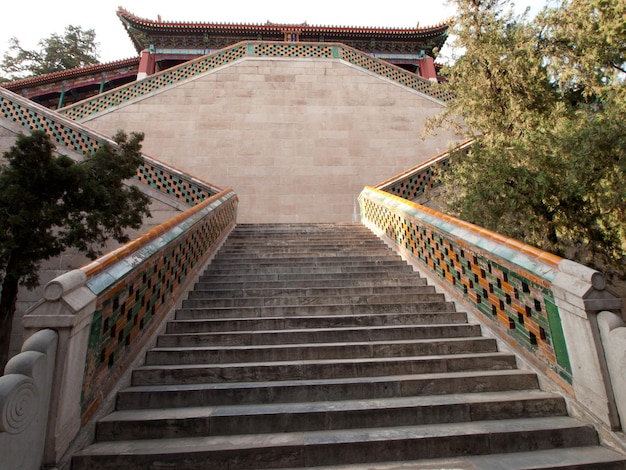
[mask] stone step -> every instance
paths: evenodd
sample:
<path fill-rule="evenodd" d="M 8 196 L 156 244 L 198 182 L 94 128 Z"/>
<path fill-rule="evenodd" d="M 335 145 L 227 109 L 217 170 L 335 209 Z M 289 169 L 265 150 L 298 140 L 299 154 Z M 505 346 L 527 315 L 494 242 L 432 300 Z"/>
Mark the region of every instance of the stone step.
<path fill-rule="evenodd" d="M 236 318 L 227 319 L 223 318 L 212 318 L 192 320 L 171 320 L 166 326 L 166 334 L 203 333 L 210 333 L 231 331 L 254 331 L 314 328 L 336 328 L 356 326 L 360 327 L 369 326 L 420 325 L 442 323 L 467 323 L 467 315 L 463 312 L 445 312 L 443 313 L 399 313 L 359 315 L 330 315 L 308 316 Z"/>
<path fill-rule="evenodd" d="M 300 266 L 265 266 L 258 264 L 250 264 L 243 266 L 212 266 L 210 270 L 210 275 L 238 274 L 249 274 L 251 273 L 260 275 L 269 274 L 329 274 L 372 273 L 388 272 L 391 268 L 396 272 L 412 272 L 413 268 L 409 265 L 397 262 L 388 263 L 382 262 L 369 265 L 362 264 L 351 266 L 342 263 L 338 264 L 330 263 L 307 263 Z"/>
<path fill-rule="evenodd" d="M 370 463 L 366 466 L 367 470 L 413 470 L 418 469 L 441 470 L 527 470 L 531 469 L 540 470 L 626 470 L 626 465 L 623 455 L 611 450 L 598 446 L 582 446 L 578 447 L 555 448 L 544 450 L 535 450 L 523 452 L 514 452 L 498 454 L 461 456 L 450 458 L 412 460 L 414 461 Z M 316 470 L 364 470 L 363 464 L 349 465 L 316 466 Z M 301 470 L 308 467 L 293 467 L 285 470 Z"/>
<path fill-rule="evenodd" d="M 346 259 L 335 257 L 327 257 L 313 256 L 309 258 L 279 258 L 273 257 L 269 258 L 265 257 L 253 258 L 240 258 L 236 261 L 229 259 L 216 259 L 211 265 L 211 270 L 220 269 L 240 270 L 247 271 L 253 267 L 261 269 L 280 267 L 292 268 L 303 267 L 322 267 L 326 266 L 331 267 L 337 266 L 360 267 L 384 266 L 391 269 L 395 266 L 405 266 L 407 263 L 399 259 L 391 259 L 387 257 L 347 257 Z"/>
<path fill-rule="evenodd" d="M 537 376 L 531 372 L 513 369 L 505 370 L 457 372 L 409 375 L 354 378 L 297 380 L 287 381 L 209 383 L 178 385 L 159 385 L 131 386 L 119 392 L 117 404 L 118 410 L 253 404 L 309 402 L 370 399 L 484 392 L 533 390 L 538 389 Z"/>
<path fill-rule="evenodd" d="M 224 318 L 241 317 L 249 318 L 253 317 L 305 315 L 310 316 L 318 315 L 345 314 L 358 315 L 384 313 L 422 313 L 451 312 L 455 310 L 453 302 L 435 301 L 426 301 L 419 303 L 413 303 L 353 304 L 353 303 L 313 305 L 276 305 L 270 306 L 236 307 L 191 308 L 187 307 L 178 309 L 176 313 L 176 319 Z"/>
<path fill-rule="evenodd" d="M 514 452 L 549 449 L 555 446 L 565 448 L 598 443 L 594 428 L 568 417 L 547 417 L 484 421 L 480 423 L 451 423 L 402 427 L 247 435 L 104 442 L 97 443 L 73 456 L 72 469 L 117 469 L 122 465 L 133 468 L 153 468 L 153 462 L 159 462 L 159 468 L 180 467 L 182 454 L 185 469 L 197 468 L 206 470 L 230 468 L 249 469 L 300 467 L 392 461 L 397 460 L 434 458 Z"/>
<path fill-rule="evenodd" d="M 390 260 L 403 260 L 400 256 L 389 252 L 389 250 L 386 246 L 379 244 L 371 244 L 355 243 L 351 245 L 339 247 L 335 244 L 330 244 L 326 246 L 319 245 L 314 248 L 309 247 L 278 245 L 274 246 L 260 245 L 258 247 L 250 246 L 225 246 L 217 255 L 215 259 L 217 261 L 227 260 L 236 262 L 240 261 L 269 259 L 286 260 L 292 259 L 299 260 L 317 258 L 340 259 L 349 259 L 353 256 L 359 259 L 364 260 L 369 254 L 375 258 L 384 258 Z"/>
<path fill-rule="evenodd" d="M 437 324 L 435 325 L 404 325 L 365 327 L 324 328 L 308 328 L 284 330 L 280 329 L 259 331 L 226 331 L 202 333 L 189 333 L 161 335 L 157 339 L 157 347 L 169 347 L 216 346 L 290 344 L 340 342 L 350 343 L 351 342 L 429 339 L 479 336 L 481 328 L 477 325 L 461 324 Z"/>
<path fill-rule="evenodd" d="M 408 276 L 393 278 L 371 278 L 364 277 L 360 279 L 347 279 L 333 278 L 329 279 L 289 280 L 257 280 L 259 279 L 235 282 L 224 282 L 223 278 L 218 278 L 212 282 L 200 281 L 196 283 L 192 292 L 199 291 L 229 290 L 234 291 L 248 289 L 315 289 L 338 288 L 372 288 L 397 287 L 410 289 L 421 288 L 426 288 L 428 292 L 433 290 L 433 286 L 428 286 L 425 278 L 421 278 L 415 275 L 409 274 Z"/>
<path fill-rule="evenodd" d="M 366 400 L 305 403 L 201 407 L 115 411 L 97 424 L 97 437 L 99 441 L 112 440 L 161 439 L 165 438 L 287 432 L 296 432 L 375 427 L 410 426 L 441 423 L 457 423 L 483 420 L 556 416 L 565 416 L 567 412 L 564 400 L 560 396 L 540 391 L 515 391 L 506 393 L 500 392 Z"/>
<path fill-rule="evenodd" d="M 182 302 L 182 308 L 203 308 L 210 309 L 227 307 L 231 308 L 250 307 L 300 306 L 327 305 L 330 301 L 334 305 L 381 305 L 407 303 L 409 304 L 445 302 L 444 294 L 437 293 L 406 293 L 384 294 L 357 294 L 341 295 L 342 291 L 336 291 L 335 295 L 305 295 L 273 296 L 269 295 L 261 297 L 197 298 L 187 299 Z"/>
<path fill-rule="evenodd" d="M 396 253 L 389 251 L 387 246 L 379 240 L 365 240 L 356 238 L 352 239 L 333 239 L 329 238 L 315 239 L 310 239 L 305 242 L 297 239 L 291 240 L 282 240 L 262 239 L 257 241 L 243 240 L 239 243 L 230 238 L 225 243 L 218 256 L 223 256 L 244 255 L 247 253 L 256 254 L 254 253 L 263 254 L 299 253 L 305 256 L 319 252 L 335 256 L 353 252 L 359 253 L 372 251 L 376 253 L 384 254 L 389 257 L 399 257 Z"/>
<path fill-rule="evenodd" d="M 377 245 L 365 245 L 359 244 L 346 247 L 339 247 L 332 245 L 325 246 L 319 245 L 315 247 L 283 246 L 263 247 L 226 247 L 218 253 L 214 260 L 218 264 L 223 264 L 231 261 L 237 264 L 243 264 L 247 262 L 266 261 L 275 261 L 283 263 L 309 261 L 316 260 L 328 262 L 342 260 L 350 262 L 381 261 L 405 261 L 398 255 L 390 254 L 388 247 Z"/>
<path fill-rule="evenodd" d="M 316 253 L 310 253 L 311 256 L 293 256 L 287 257 L 283 256 L 265 257 L 235 256 L 237 257 L 217 257 L 211 264 L 211 270 L 226 267 L 234 269 L 245 269 L 251 266 L 273 267 L 278 266 L 288 267 L 291 266 L 297 267 L 306 266 L 334 266 L 338 265 L 353 266 L 361 266 L 365 267 L 372 266 L 403 266 L 407 264 L 404 260 L 398 257 L 386 256 L 363 255 L 345 256 L 320 256 Z"/>
<path fill-rule="evenodd" d="M 260 227 L 256 227 L 250 230 L 238 225 L 232 235 L 234 239 L 241 238 L 256 240 L 266 237 L 276 240 L 283 238 L 290 238 L 308 239 L 316 237 L 320 237 L 337 238 L 346 237 L 366 239 L 373 239 L 372 232 L 363 226 L 359 227 L 346 227 L 344 230 L 331 228 L 327 230 L 321 229 L 317 227 L 311 229 L 307 227 L 298 227 L 288 228 L 278 227 L 274 228 L 270 227 L 266 228 Z"/>
<path fill-rule="evenodd" d="M 484 337 L 454 338 L 395 341 L 373 341 L 355 342 L 291 344 L 283 345 L 188 347 L 159 347 L 151 349 L 146 356 L 146 365 L 167 364 L 224 363 L 261 361 L 266 362 L 288 360 L 330 359 L 350 357 L 356 358 L 417 356 L 493 352 L 497 351 L 497 345 L 494 339 Z"/>
<path fill-rule="evenodd" d="M 383 241 L 367 233 L 340 233 L 336 234 L 330 233 L 307 233 L 304 239 L 302 234 L 286 233 L 274 233 L 270 234 L 258 233 L 253 237 L 248 234 L 235 230 L 229 237 L 227 241 L 227 246 L 260 246 L 297 245 L 305 246 L 309 243 L 315 245 L 327 245 L 333 242 L 340 246 L 346 246 L 352 243 L 385 245 Z"/>
<path fill-rule="evenodd" d="M 340 296 L 355 295 L 378 295 L 419 294 L 434 294 L 435 290 L 433 286 L 422 286 L 404 285 L 382 286 L 373 284 L 369 286 L 333 287 L 286 287 L 264 288 L 230 286 L 230 288 L 214 289 L 204 289 L 198 285 L 188 295 L 188 300 L 205 299 L 236 298 L 256 298 L 279 297 L 314 297 L 338 295 Z"/>
<path fill-rule="evenodd" d="M 357 238 L 363 240 L 368 240 L 377 239 L 368 229 L 363 227 L 334 230 L 334 229 L 325 230 L 317 228 L 310 230 L 305 227 L 290 229 L 276 228 L 278 229 L 271 228 L 267 230 L 262 228 L 249 230 L 238 226 L 230 236 L 229 240 L 243 239 L 247 241 L 257 241 L 267 237 L 272 240 L 291 239 L 307 240 L 317 238 L 332 238 L 336 239 L 345 238 Z"/>
<path fill-rule="evenodd" d="M 199 277 L 199 282 L 203 283 L 208 282 L 225 282 L 229 283 L 270 281 L 293 282 L 329 282 L 348 282 L 352 281 L 357 282 L 376 282 L 376 278 L 382 282 L 386 280 L 393 282 L 403 282 L 408 279 L 418 279 L 414 273 L 410 271 L 401 272 L 391 271 L 364 271 L 360 272 L 332 273 L 321 272 L 313 273 L 265 273 L 261 276 L 257 274 L 215 274 L 211 272 L 206 272 Z"/>
<path fill-rule="evenodd" d="M 599 446 L 595 428 L 568 417 L 564 399 L 559 395 L 541 391 L 536 373 L 517 368 L 515 355 L 499 352 L 495 339 L 482 336 L 480 325 L 468 323 L 468 318 L 382 242 L 360 224 L 342 224 L 288 224 L 238 225 L 220 250 L 146 356 L 144 365 L 133 368 L 131 385 L 117 393 L 116 410 L 97 424 L 96 443 L 73 455 L 72 469 L 126 468 L 227 469 L 299 468 L 358 469 L 430 468 L 449 469 L 522 468 L 522 459 L 545 453 L 547 462 L 567 461 L 579 465 L 563 452 L 572 450 L 584 463 L 614 466 L 625 462 Z M 577 448 L 590 450 L 583 456 Z"/>
<path fill-rule="evenodd" d="M 516 365 L 515 356 L 497 351 L 496 353 L 481 353 L 463 354 L 435 357 L 428 356 L 393 358 L 349 358 L 345 359 L 292 361 L 232 363 L 226 364 L 199 364 L 153 365 L 138 367 L 132 372 L 132 386 L 159 385 L 171 385 L 201 383 L 217 383 L 292 380 L 320 380 L 346 378 L 378 377 L 392 375 L 416 375 L 478 370 L 502 370 L 513 369 Z"/>

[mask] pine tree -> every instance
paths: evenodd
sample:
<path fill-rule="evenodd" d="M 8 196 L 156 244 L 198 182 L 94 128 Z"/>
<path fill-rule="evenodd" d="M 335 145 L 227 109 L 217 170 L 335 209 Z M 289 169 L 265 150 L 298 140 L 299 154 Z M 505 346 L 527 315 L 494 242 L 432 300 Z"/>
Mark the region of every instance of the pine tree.
<path fill-rule="evenodd" d="M 476 141 L 467 157 L 458 157 L 446 178 L 445 195 L 447 209 L 461 218 L 610 273 L 625 272 L 626 238 L 626 127 L 624 120 L 626 105 L 623 77 L 626 36 L 624 25 L 624 0 L 565 0 L 558 8 L 548 8 L 531 21 L 526 14 L 514 15 L 511 2 L 499 0 L 455 0 L 458 11 L 453 35 L 463 54 L 448 70 L 449 86 L 457 96 L 444 114 L 429 124 L 434 128 L 445 123 L 463 122 L 462 131 Z"/>
<path fill-rule="evenodd" d="M 20 41 L 15 36 L 9 40 L 9 51 L 5 53 L 0 68 L 7 79 L 11 80 L 93 65 L 99 64 L 98 45 L 95 41 L 95 31 L 91 29 L 84 31 L 81 27 L 69 25 L 65 30 L 64 35 L 53 34 L 49 37 L 38 41 L 39 50 L 29 50 L 22 47 Z"/>
<path fill-rule="evenodd" d="M 124 185 L 124 181 L 134 176 L 141 161 L 140 151 L 143 135 L 134 133 L 129 137 L 121 131 L 113 138 L 118 145 L 106 144 L 79 163 L 63 155 L 55 155 L 53 146 L 48 136 L 39 130 L 28 136 L 20 135 L 11 149 L 3 154 L 6 164 L 0 167 L 0 277 L 2 284 L 0 295 L 0 371 L 8 359 L 9 343 L 19 284 L 31 288 L 38 285 L 39 262 L 60 255 L 66 248 L 75 247 L 83 251 L 92 259 L 98 255 L 103 244 L 111 238 L 121 242 L 128 241 L 123 229 L 141 227 L 143 218 L 150 215 L 148 207 L 150 199 L 133 186 Z"/>

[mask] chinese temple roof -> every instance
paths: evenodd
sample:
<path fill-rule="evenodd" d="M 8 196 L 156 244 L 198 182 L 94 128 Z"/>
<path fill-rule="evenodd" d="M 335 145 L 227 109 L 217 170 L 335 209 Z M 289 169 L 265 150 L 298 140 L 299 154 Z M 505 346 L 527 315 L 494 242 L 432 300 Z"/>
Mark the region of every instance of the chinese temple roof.
<path fill-rule="evenodd" d="M 138 52 L 149 48 L 164 49 L 182 49 L 211 50 L 220 49 L 241 41 L 250 40 L 279 41 L 292 40 L 304 42 L 339 42 L 369 53 L 392 53 L 415 54 L 424 53 L 434 57 L 433 49 L 442 47 L 446 40 L 449 24 L 445 23 L 430 27 L 402 28 L 325 26 L 303 24 L 280 24 L 268 22 L 264 24 L 174 22 L 141 18 L 119 6 L 117 13 Z"/>
<path fill-rule="evenodd" d="M 151 73 L 169 68 L 190 60 L 245 41 L 328 43 L 341 43 L 413 72 L 419 71 L 418 63 L 426 56 L 436 57 L 435 48 L 441 49 L 447 38 L 447 32 L 450 25 L 446 22 L 431 27 L 399 28 L 329 26 L 318 26 L 305 24 L 280 24 L 268 22 L 264 24 L 173 22 L 140 18 L 119 6 L 117 13 L 139 55 L 148 49 L 154 57 L 155 65 Z M 141 59 L 138 57 L 82 68 L 68 70 L 2 83 L 3 87 L 51 108 L 65 106 L 133 81 L 137 78 Z"/>
<path fill-rule="evenodd" d="M 69 104 L 97 94 L 135 80 L 140 59 L 136 57 L 112 62 L 85 67 L 65 70 L 2 83 L 2 87 L 52 108 L 57 107 L 61 98 L 62 104 Z"/>
<path fill-rule="evenodd" d="M 61 80 L 73 80 L 82 77 L 89 77 L 100 76 L 109 72 L 119 73 L 119 70 L 129 68 L 136 74 L 136 68 L 139 62 L 139 57 L 136 57 L 107 63 L 90 66 L 71 69 L 20 79 L 9 82 L 3 84 L 3 88 L 14 90 L 29 87 L 44 86 L 48 83 L 55 83 Z"/>

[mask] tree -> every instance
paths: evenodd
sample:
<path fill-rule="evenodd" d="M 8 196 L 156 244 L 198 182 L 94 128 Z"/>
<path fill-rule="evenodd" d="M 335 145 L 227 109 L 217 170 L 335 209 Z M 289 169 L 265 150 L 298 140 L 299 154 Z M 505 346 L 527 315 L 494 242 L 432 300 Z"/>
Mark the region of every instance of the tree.
<path fill-rule="evenodd" d="M 38 285 L 39 262 L 60 255 L 66 248 L 75 247 L 83 251 L 92 259 L 98 256 L 104 243 L 111 238 L 121 242 L 129 241 L 123 229 L 141 227 L 144 215 L 149 217 L 149 198 L 133 186 L 124 185 L 124 181 L 134 176 L 141 161 L 140 151 L 143 134 L 132 133 L 130 138 L 120 130 L 114 138 L 117 145 L 106 144 L 79 163 L 66 156 L 53 154 L 54 148 L 48 136 L 41 131 L 35 131 L 30 136 L 20 135 L 11 149 L 3 154 L 7 164 L 0 167 L 0 276 L 2 284 L 0 295 L 0 372 L 8 359 L 9 341 L 19 284 L 31 288 Z"/>
<path fill-rule="evenodd" d="M 28 50 L 23 48 L 16 37 L 11 38 L 9 42 L 9 52 L 5 53 L 0 67 L 9 79 L 16 79 L 98 64 L 99 60 L 98 45 L 95 41 L 95 33 L 93 29 L 84 30 L 80 27 L 70 25 L 66 27 L 64 35 L 53 34 L 49 37 L 38 42 L 39 50 Z"/>
<path fill-rule="evenodd" d="M 454 157 L 454 165 L 445 179 L 445 203 L 449 211 L 462 218 L 560 255 L 572 258 L 608 273 L 625 272 L 624 258 L 626 254 L 626 128 L 624 122 L 626 103 L 623 80 L 626 31 L 623 25 L 624 0 L 564 0 L 558 8 L 546 9 L 531 21 L 526 14 L 514 15 L 511 3 L 501 0 L 456 0 L 457 14 L 454 32 L 457 45 L 464 53 L 447 71 L 450 86 L 457 96 L 445 113 L 430 123 L 431 128 L 452 123 L 476 141 L 466 157 Z M 458 117 L 463 119 L 463 127 L 458 126 Z"/>

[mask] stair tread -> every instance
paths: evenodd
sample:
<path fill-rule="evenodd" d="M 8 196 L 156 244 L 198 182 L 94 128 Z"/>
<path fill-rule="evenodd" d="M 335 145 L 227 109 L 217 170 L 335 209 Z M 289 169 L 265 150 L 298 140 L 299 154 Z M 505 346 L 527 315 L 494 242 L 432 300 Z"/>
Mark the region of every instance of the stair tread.
<path fill-rule="evenodd" d="M 400 345 L 423 344 L 430 344 L 434 342 L 459 342 L 480 340 L 481 341 L 493 341 L 489 338 L 479 336 L 477 337 L 458 337 L 444 338 L 424 339 L 372 341 L 357 341 L 347 344 L 343 341 L 337 342 L 303 343 L 296 343 L 269 345 L 264 344 L 258 345 L 193 346 L 166 347 L 162 346 L 158 346 L 151 349 L 151 351 L 192 351 L 235 350 L 264 349 L 274 349 L 278 348 L 299 349 L 306 347 L 316 348 L 331 347 L 335 347 L 339 345 L 354 346 Z"/>
<path fill-rule="evenodd" d="M 142 420 L 183 419 L 195 417 L 256 415 L 284 413 L 288 414 L 333 411 L 384 409 L 391 407 L 402 407 L 407 408 L 456 404 L 472 404 L 498 401 L 502 402 L 532 400 L 560 397 L 556 394 L 540 390 L 523 390 L 519 391 L 471 393 L 461 393 L 445 395 L 401 397 L 372 399 L 293 403 L 242 405 L 233 405 L 144 409 L 118 410 L 102 418 L 101 422 Z"/>
<path fill-rule="evenodd" d="M 568 415 L 562 395 L 540 389 L 536 372 L 517 368 L 515 355 L 498 349 L 496 341 L 483 335 L 479 324 L 469 319 L 388 246 L 360 223 L 340 224 L 239 224 L 196 282 L 193 290 L 146 356 L 146 365 L 134 367 L 131 385 L 117 393 L 117 410 L 98 420 L 95 442 L 72 456 L 76 468 L 157 468 L 202 469 L 316 468 L 331 470 L 479 469 L 568 468 L 600 462 L 622 464 L 626 457 L 601 447 L 594 427 Z"/>
<path fill-rule="evenodd" d="M 421 439 L 432 439 L 440 436 L 489 435 L 514 431 L 520 433 L 536 431 L 556 431 L 560 429 L 587 429 L 591 426 L 571 417 L 562 416 L 543 418 L 527 418 L 460 423 L 450 423 L 383 428 L 300 432 L 271 434 L 223 436 L 211 436 L 123 441 L 104 441 L 93 444 L 74 455 L 121 454 L 137 453 L 141 454 L 216 451 L 233 451 L 240 449 L 261 448 L 271 446 L 295 446 L 299 447 L 315 445 L 324 446 L 361 442 L 375 442 L 404 439 L 416 440 Z"/>
<path fill-rule="evenodd" d="M 456 457 L 452 458 L 397 462 L 388 462 L 348 465 L 318 466 L 315 470 L 413 470 L 417 469 L 426 470 L 499 470 L 584 469 L 595 468 L 626 469 L 625 456 L 612 450 L 599 446 L 584 446 L 580 447 L 559 448 L 526 452 L 515 452 L 511 453 Z M 615 466 L 605 467 L 599 464 L 619 463 Z M 301 470 L 302 467 L 285 469 L 283 470 Z"/>
<path fill-rule="evenodd" d="M 508 358 L 515 356 L 511 353 L 496 351 L 495 352 L 485 353 L 457 354 L 418 356 L 357 358 L 333 359 L 304 360 L 248 362 L 219 364 L 215 363 L 199 364 L 179 364 L 157 365 L 143 365 L 134 369 L 138 371 L 144 370 L 177 369 L 199 369 L 207 367 L 229 369 L 227 368 L 248 367 L 265 367 L 319 365 L 358 364 L 398 362 L 429 361 L 444 360 L 448 361 L 472 358 L 507 357 Z"/>
<path fill-rule="evenodd" d="M 225 334 L 242 335 L 247 334 L 252 335 L 256 335 L 278 333 L 284 333 L 288 334 L 302 332 L 314 332 L 343 331 L 383 330 L 400 329 L 456 328 L 461 327 L 472 327 L 475 325 L 465 322 L 461 323 L 443 323 L 429 324 L 387 325 L 365 326 L 324 327 L 312 328 L 301 328 L 279 329 L 258 330 L 238 331 L 240 330 L 223 331 L 212 333 L 200 333 L 204 335 L 227 335 Z M 187 334 L 195 335 L 199 333 L 181 333 L 182 334 L 165 334 L 162 336 L 183 336 Z M 449 312 L 452 313 L 459 313 L 457 312 Z"/>
<path fill-rule="evenodd" d="M 269 305 L 249 306 L 238 306 L 232 307 L 226 306 L 222 307 L 218 306 L 214 307 L 183 307 L 177 310 L 178 312 L 193 311 L 230 311 L 245 312 L 264 311 L 275 315 L 275 309 L 279 309 L 283 310 L 288 309 L 318 309 L 325 308 L 330 309 L 334 307 L 348 307 L 365 310 L 369 307 L 387 307 L 391 313 L 415 313 L 409 307 L 421 306 L 425 306 L 429 308 L 447 308 L 451 313 L 455 310 L 451 302 L 440 300 L 434 301 L 422 301 L 418 303 L 412 302 L 376 303 L 349 303 L 351 302 L 342 303 L 304 304 Z M 417 309 L 414 311 L 434 312 L 441 312 L 441 310 L 421 310 Z"/>
<path fill-rule="evenodd" d="M 395 375 L 372 377 L 358 377 L 319 379 L 287 380 L 272 381 L 213 383 L 200 383 L 173 385 L 150 385 L 130 386 L 120 393 L 131 392 L 158 391 L 162 390 L 169 391 L 216 390 L 231 390 L 237 388 L 258 388 L 262 387 L 322 385 L 351 383 L 355 384 L 407 380 L 431 380 L 451 377 L 458 378 L 470 378 L 496 376 L 502 375 L 507 376 L 533 376 L 533 372 L 517 369 L 509 369 L 505 370 L 474 371 L 464 372 L 451 372 L 416 374 Z"/>
<path fill-rule="evenodd" d="M 397 295 L 397 292 L 413 294 L 432 295 L 436 294 L 435 290 L 430 286 L 403 285 L 395 286 L 373 286 L 341 287 L 312 287 L 290 288 L 286 287 L 270 288 L 261 289 L 257 288 L 241 288 L 205 290 L 196 288 L 190 298 L 195 299 L 254 298 L 264 298 L 273 297 L 279 295 L 313 296 L 314 297 L 332 294 L 349 295 Z"/>
<path fill-rule="evenodd" d="M 304 321 L 312 319 L 347 319 L 374 318 L 383 318 L 401 316 L 412 317 L 429 316 L 433 314 L 438 315 L 454 314 L 467 315 L 463 312 L 451 311 L 449 312 L 435 312 L 431 313 L 427 312 L 410 312 L 364 313 L 356 315 L 354 314 L 337 314 L 325 315 L 321 314 L 301 315 L 291 317 L 287 317 L 279 315 L 275 315 L 246 317 L 219 318 L 185 319 L 173 319 L 169 321 L 172 323 L 213 323 L 234 321 L 235 322 L 243 321 L 274 320 L 287 320 L 291 321 L 300 320 Z"/>

